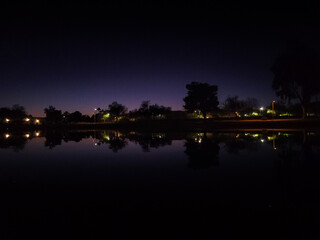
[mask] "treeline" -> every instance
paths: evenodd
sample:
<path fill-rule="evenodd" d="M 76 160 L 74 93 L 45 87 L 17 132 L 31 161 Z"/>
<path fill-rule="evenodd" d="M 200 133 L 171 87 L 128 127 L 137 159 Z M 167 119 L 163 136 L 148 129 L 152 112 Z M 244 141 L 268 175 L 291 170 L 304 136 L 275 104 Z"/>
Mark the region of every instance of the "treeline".
<path fill-rule="evenodd" d="M 257 99 L 249 98 L 242 100 L 237 96 L 231 96 L 226 99 L 224 103 L 220 104 L 217 96 L 218 86 L 206 83 L 192 82 L 186 85 L 187 91 L 187 96 L 183 99 L 185 111 L 189 113 L 189 117 L 201 118 L 224 117 L 256 117 L 271 116 L 275 117 L 302 116 L 302 118 L 309 116 L 319 116 L 320 110 L 320 103 L 318 99 L 320 92 L 320 60 L 319 55 L 310 49 L 300 44 L 289 44 L 287 50 L 276 59 L 271 68 L 273 75 L 272 87 L 276 94 L 281 99 L 270 103 L 270 106 L 263 107 L 259 106 Z M 96 108 L 91 116 L 87 115 L 83 115 L 79 110 L 72 113 L 61 111 L 52 106 L 44 109 L 47 123 L 78 122 L 101 122 L 127 120 L 135 121 L 142 119 L 166 119 L 170 114 L 172 118 L 176 117 L 172 112 L 170 107 L 161 106 L 156 104 L 151 105 L 149 101 L 143 101 L 138 109 L 133 110 L 129 112 L 126 106 L 117 102 L 111 103 L 106 109 Z M 19 105 L 15 105 L 11 108 L 5 107 L 0 109 L 0 116 L 1 122 L 23 122 L 23 118 L 28 122 L 32 116 L 28 115 L 23 107 Z"/>
<path fill-rule="evenodd" d="M 149 101 L 143 101 L 138 109 L 133 110 L 128 112 L 128 108 L 124 105 L 114 101 L 105 109 L 99 107 L 94 110 L 91 116 L 87 115 L 83 115 L 80 111 L 76 111 L 72 113 L 66 112 L 62 113 L 62 111 L 57 109 L 52 106 L 44 109 L 46 117 L 46 122 L 55 124 L 58 123 L 66 123 L 89 122 L 111 122 L 135 120 L 144 119 L 163 119 L 167 118 L 167 114 L 171 112 L 171 108 L 156 104 L 151 105 Z"/>

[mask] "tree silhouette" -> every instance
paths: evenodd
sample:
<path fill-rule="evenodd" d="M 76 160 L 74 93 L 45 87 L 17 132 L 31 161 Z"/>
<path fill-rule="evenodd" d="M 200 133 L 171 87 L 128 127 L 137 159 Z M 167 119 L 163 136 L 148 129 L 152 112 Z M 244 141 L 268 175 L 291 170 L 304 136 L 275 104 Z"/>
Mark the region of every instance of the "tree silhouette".
<path fill-rule="evenodd" d="M 207 83 L 192 82 L 191 84 L 187 84 L 186 87 L 188 91 L 187 96 L 183 99 L 185 103 L 184 108 L 188 111 L 192 111 L 199 110 L 202 114 L 205 119 L 206 117 L 209 112 L 213 112 L 217 110 L 218 110 L 218 105 L 219 103 L 217 97 L 217 93 L 218 87 L 215 85 L 210 85 Z"/>
<path fill-rule="evenodd" d="M 171 108 L 156 104 L 152 105 L 150 105 L 150 101 L 142 101 L 140 107 L 137 112 L 138 112 L 138 115 L 142 116 L 145 118 L 158 118 L 159 116 L 168 114 L 171 110 Z"/>
<path fill-rule="evenodd" d="M 52 123 L 57 123 L 61 121 L 63 117 L 61 110 L 56 110 L 56 108 L 52 106 L 48 106 L 50 107 L 44 109 L 45 115 L 46 113 L 46 118 L 47 122 Z"/>
<path fill-rule="evenodd" d="M 285 100 L 297 99 L 301 105 L 302 111 L 302 117 L 306 118 L 307 109 L 313 96 L 317 95 L 320 91 L 319 76 L 319 56 L 315 53 L 300 44 L 295 44 L 288 47 L 288 49 L 280 56 L 276 60 L 271 69 L 271 70 L 274 75 L 273 83 L 272 87 L 278 96 Z"/>
<path fill-rule="evenodd" d="M 118 119 L 121 115 L 125 114 L 127 110 L 126 106 L 123 105 L 118 103 L 116 101 L 114 102 L 113 103 L 109 105 L 109 110 L 110 114 L 114 116 L 116 119 L 117 121 Z"/>
<path fill-rule="evenodd" d="M 14 122 L 17 123 L 21 123 L 26 116 L 27 118 L 27 114 L 24 107 L 19 105 L 20 104 L 15 104 L 10 108 L 6 107 L 0 108 L 0 117 L 1 121 L 4 121 L 4 119 L 8 118 Z"/>

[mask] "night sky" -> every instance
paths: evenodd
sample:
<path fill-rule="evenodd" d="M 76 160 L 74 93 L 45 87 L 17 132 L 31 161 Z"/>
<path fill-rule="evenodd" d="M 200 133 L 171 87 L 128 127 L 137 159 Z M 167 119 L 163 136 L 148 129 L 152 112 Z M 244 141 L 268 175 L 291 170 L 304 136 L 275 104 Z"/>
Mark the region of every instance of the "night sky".
<path fill-rule="evenodd" d="M 221 104 L 227 96 L 237 95 L 241 98 L 254 97 L 258 99 L 262 107 L 276 99 L 271 87 L 273 77 L 270 68 L 274 60 L 285 48 L 287 42 L 292 39 L 296 39 L 319 51 L 318 5 L 303 1 L 303 5 L 272 5 L 266 2 L 256 6 L 239 4 L 207 5 L 185 3 L 173 6 L 165 2 L 154 4 L 123 2 L 119 4 L 112 3 L 106 6 L 101 0 L 101 4 L 76 6 L 72 5 L 44 6 L 41 11 L 35 10 L 35 5 L 15 5 L 1 11 L 9 13 L 2 17 L 0 23 L 0 79 L 1 83 L 0 106 L 11 106 L 17 103 L 26 107 L 28 113 L 38 116 L 43 116 L 43 109 L 49 105 L 70 112 L 78 110 L 86 114 L 92 114 L 94 107 L 106 108 L 114 100 L 127 106 L 129 110 L 139 107 L 141 101 L 145 100 L 171 107 L 175 110 L 183 110 L 183 98 L 186 94 L 185 85 L 193 81 L 205 82 L 218 85 L 218 96 Z"/>

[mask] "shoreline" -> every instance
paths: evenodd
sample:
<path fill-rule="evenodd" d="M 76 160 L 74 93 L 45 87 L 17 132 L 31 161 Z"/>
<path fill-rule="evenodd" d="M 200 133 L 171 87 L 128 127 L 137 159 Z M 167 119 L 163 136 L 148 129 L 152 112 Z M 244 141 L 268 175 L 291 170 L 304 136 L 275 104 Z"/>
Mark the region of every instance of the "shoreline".
<path fill-rule="evenodd" d="M 257 120 L 253 119 L 247 120 L 235 120 L 213 119 L 187 119 L 185 120 L 142 120 L 134 122 L 103 123 L 72 123 L 66 124 L 44 125 L 24 125 L 4 124 L 0 125 L 0 131 L 31 130 L 48 130 L 53 129 L 60 130 L 127 130 L 150 131 L 214 131 L 221 130 L 248 131 L 279 130 L 283 131 L 285 129 L 289 131 L 296 130 L 320 130 L 320 119 L 283 119 Z"/>

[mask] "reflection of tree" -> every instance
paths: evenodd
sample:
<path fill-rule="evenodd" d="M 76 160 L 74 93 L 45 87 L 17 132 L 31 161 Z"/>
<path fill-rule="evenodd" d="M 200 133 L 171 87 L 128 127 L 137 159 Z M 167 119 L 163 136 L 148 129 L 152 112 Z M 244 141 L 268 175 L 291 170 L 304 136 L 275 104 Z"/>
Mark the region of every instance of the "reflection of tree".
<path fill-rule="evenodd" d="M 224 142 L 225 148 L 228 153 L 234 154 L 238 155 L 240 151 L 248 149 L 249 150 L 253 151 L 257 150 L 257 144 L 260 139 L 253 137 L 249 135 L 239 134 L 232 134 L 232 136 L 227 137 L 229 138 L 224 137 Z M 254 136 L 259 134 L 251 134 L 254 135 Z M 260 138 L 260 133 L 259 136 Z"/>
<path fill-rule="evenodd" d="M 201 138 L 189 139 L 188 138 L 185 144 L 186 149 L 185 152 L 188 156 L 189 158 L 189 167 L 196 169 L 207 168 L 213 165 L 217 165 L 219 164 L 218 160 L 220 148 L 218 143 L 216 139 L 210 139 L 204 134 L 205 135 Z"/>
<path fill-rule="evenodd" d="M 61 132 L 53 131 L 48 131 L 47 133 L 46 131 L 45 138 L 46 138 L 45 143 L 45 147 L 49 147 L 49 149 L 51 149 L 58 145 L 61 145 L 63 136 Z"/>
<path fill-rule="evenodd" d="M 319 147 L 316 142 L 312 138 L 303 136 L 303 134 L 298 135 L 296 134 L 284 138 L 284 137 L 277 139 L 277 144 L 278 158 L 276 162 L 277 178 L 277 186 L 279 186 L 281 194 L 281 205 L 283 206 L 283 210 L 279 216 L 279 219 L 288 222 L 288 225 L 292 226 L 303 219 L 306 220 L 305 224 L 311 226 L 314 225 L 313 220 L 309 221 L 309 219 L 313 219 L 319 211 L 318 201 L 319 197 L 319 190 L 320 174 L 319 176 L 320 167 L 319 156 L 314 152 L 319 151 Z M 307 233 L 314 231 L 314 229 L 309 228 Z M 292 216 L 289 219 L 288 216 Z"/>
<path fill-rule="evenodd" d="M 50 148 L 51 149 L 58 145 L 60 145 L 62 144 L 62 140 L 65 142 L 73 141 L 78 142 L 80 142 L 82 139 L 90 137 L 92 134 L 93 133 L 89 131 L 87 132 L 67 131 L 59 131 L 53 130 L 49 130 L 45 132 L 45 138 L 46 138 L 45 142 L 45 146 Z"/>
<path fill-rule="evenodd" d="M 26 145 L 27 139 L 22 133 L 18 134 L 5 134 L 3 138 L 2 136 L 0 139 L 0 148 L 7 149 L 11 148 L 16 152 L 18 152 L 24 149 L 25 145 Z"/>
<path fill-rule="evenodd" d="M 124 148 L 125 148 L 128 143 L 125 138 L 123 134 L 117 131 L 103 131 L 105 132 L 101 132 L 96 136 L 99 140 L 100 141 L 96 144 L 99 145 L 100 145 L 104 143 L 109 144 L 109 149 L 110 149 L 115 153 Z"/>
<path fill-rule="evenodd" d="M 129 134 L 128 137 L 130 141 L 133 141 L 139 144 L 142 148 L 143 152 L 150 152 L 150 148 L 156 148 L 163 147 L 167 145 L 171 145 L 172 144 L 172 140 L 167 137 L 166 134 L 162 133 L 156 133 L 152 134 L 150 133 L 147 133 L 143 134 Z"/>
<path fill-rule="evenodd" d="M 118 137 L 113 137 L 108 141 L 109 145 L 109 149 L 111 149 L 114 153 L 115 151 L 115 153 L 124 148 L 125 148 L 128 143 L 125 139 Z"/>

